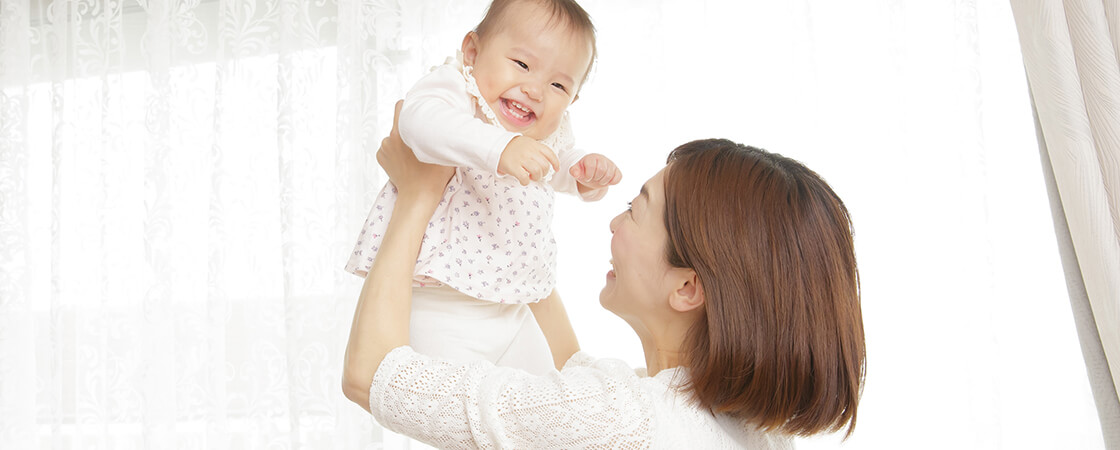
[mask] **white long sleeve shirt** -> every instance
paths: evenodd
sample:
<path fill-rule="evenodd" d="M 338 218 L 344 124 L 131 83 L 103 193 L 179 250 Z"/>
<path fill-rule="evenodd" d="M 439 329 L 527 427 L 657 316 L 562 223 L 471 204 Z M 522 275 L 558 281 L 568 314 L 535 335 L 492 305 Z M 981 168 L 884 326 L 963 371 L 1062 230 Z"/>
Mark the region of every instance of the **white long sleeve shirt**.
<path fill-rule="evenodd" d="M 561 167 L 544 182 L 534 182 L 522 187 L 514 177 L 496 175 L 499 158 L 507 143 L 519 134 L 501 128 L 495 114 L 482 98 L 469 67 L 464 68 L 460 60 L 452 59 L 421 79 L 407 94 L 398 122 L 402 139 L 422 162 L 458 167 L 425 233 L 414 275 L 414 286 L 443 284 L 479 299 L 499 303 L 531 303 L 548 296 L 556 284 L 556 244 L 552 230 L 555 190 L 579 195 L 576 182 L 568 170 L 585 155 L 574 148 L 574 140 L 567 112 L 554 133 L 541 142 L 555 151 Z M 364 277 L 374 261 L 396 199 L 396 188 L 387 183 L 378 196 L 364 225 L 345 269 Z M 605 192 L 601 190 L 580 195 L 586 200 L 598 199 Z"/>
<path fill-rule="evenodd" d="M 403 346 L 391 351 L 382 362 L 374 376 L 370 392 L 370 409 L 375 419 L 386 428 L 442 448 L 498 448 L 725 449 L 738 448 L 761 449 L 792 449 L 792 443 L 789 437 L 765 432 L 722 415 L 715 415 L 699 407 L 680 386 L 687 381 L 687 369 L 662 370 L 653 377 L 646 377 L 643 369 L 634 370 L 618 360 L 592 358 L 581 352 L 574 355 L 561 371 L 542 376 L 534 376 L 519 370 L 495 366 L 485 361 L 457 364 L 430 358 Z"/>

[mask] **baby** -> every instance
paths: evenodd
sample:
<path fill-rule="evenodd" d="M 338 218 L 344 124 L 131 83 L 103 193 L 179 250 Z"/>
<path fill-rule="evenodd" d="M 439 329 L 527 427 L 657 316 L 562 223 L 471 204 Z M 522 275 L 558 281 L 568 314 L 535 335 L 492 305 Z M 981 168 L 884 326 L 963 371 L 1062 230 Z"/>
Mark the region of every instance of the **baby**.
<path fill-rule="evenodd" d="M 551 228 L 555 191 L 568 192 L 590 202 L 604 197 L 608 187 L 618 183 L 622 175 L 610 160 L 599 154 L 583 154 L 573 148 L 573 137 L 566 110 L 575 100 L 595 58 L 595 32 L 587 13 L 572 0 L 494 0 L 481 23 L 462 41 L 461 54 L 422 78 L 407 94 L 397 124 L 402 139 L 423 162 L 457 167 L 429 224 L 414 273 L 410 344 L 418 352 L 458 361 L 485 359 L 500 365 L 521 368 L 540 375 L 554 368 L 549 348 L 527 305 L 548 297 L 556 285 L 556 245 Z M 389 183 L 381 191 L 362 230 L 346 270 L 365 277 L 376 256 L 396 198 L 395 188 Z"/>

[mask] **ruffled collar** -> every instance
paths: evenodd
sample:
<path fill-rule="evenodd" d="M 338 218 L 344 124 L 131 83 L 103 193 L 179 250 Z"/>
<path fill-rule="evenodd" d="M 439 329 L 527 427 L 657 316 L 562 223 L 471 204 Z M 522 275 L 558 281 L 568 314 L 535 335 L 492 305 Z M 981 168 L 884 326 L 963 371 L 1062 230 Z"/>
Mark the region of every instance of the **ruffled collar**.
<path fill-rule="evenodd" d="M 473 76 L 473 66 L 468 66 L 464 64 L 463 53 L 457 50 L 455 58 L 448 58 L 448 63 L 454 63 L 462 74 L 466 82 L 466 89 L 468 93 L 474 100 L 480 110 L 486 119 L 488 123 L 500 127 L 502 127 L 495 113 L 485 100 L 481 93 L 476 80 Z"/>

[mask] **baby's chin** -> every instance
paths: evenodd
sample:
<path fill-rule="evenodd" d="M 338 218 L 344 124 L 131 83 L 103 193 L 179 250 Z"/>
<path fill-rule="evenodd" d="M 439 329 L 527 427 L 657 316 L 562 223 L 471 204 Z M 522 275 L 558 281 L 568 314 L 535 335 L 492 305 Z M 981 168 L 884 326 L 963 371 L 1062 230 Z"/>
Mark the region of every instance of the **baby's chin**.
<path fill-rule="evenodd" d="M 560 125 L 559 121 L 549 124 L 543 123 L 538 120 L 527 130 L 522 130 L 521 133 L 525 136 L 541 141 L 547 138 L 557 131 Z"/>
<path fill-rule="evenodd" d="M 538 118 L 526 129 L 519 127 L 507 122 L 505 118 L 499 113 L 498 118 L 502 127 L 508 131 L 518 132 L 525 136 L 539 141 L 543 140 L 553 134 L 559 127 L 559 122 L 552 124 L 544 124 Z M 493 104 L 491 108 L 496 108 Z"/>
<path fill-rule="evenodd" d="M 541 127 L 539 121 L 527 130 L 519 130 L 516 128 L 511 126 L 503 121 L 500 121 L 505 130 L 515 132 L 519 132 L 524 136 L 532 138 L 539 141 L 542 141 L 553 134 L 559 127 L 559 124 L 549 127 Z"/>
<path fill-rule="evenodd" d="M 524 136 L 532 138 L 539 141 L 542 141 L 551 135 L 556 131 L 557 127 L 553 127 L 547 130 L 539 129 L 535 128 L 522 133 Z"/>

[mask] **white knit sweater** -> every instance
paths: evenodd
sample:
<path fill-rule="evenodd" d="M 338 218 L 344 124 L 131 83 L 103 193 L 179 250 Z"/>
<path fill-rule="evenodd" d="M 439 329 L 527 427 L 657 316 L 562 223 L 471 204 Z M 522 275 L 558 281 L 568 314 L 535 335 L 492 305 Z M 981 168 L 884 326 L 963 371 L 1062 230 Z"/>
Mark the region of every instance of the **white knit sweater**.
<path fill-rule="evenodd" d="M 534 376 L 519 370 L 496 366 L 484 361 L 456 365 L 419 354 L 403 345 L 389 353 L 378 368 L 371 385 L 370 408 L 376 420 L 389 429 L 442 448 L 512 448 L 711 449 L 739 448 L 762 449 L 790 449 L 793 445 L 788 437 L 767 433 L 700 408 L 678 386 L 687 379 L 687 369 L 664 370 L 652 377 L 644 376 L 644 369 L 634 370 L 619 360 L 593 358 L 581 352 L 573 356 L 561 371 L 542 376 Z"/>

